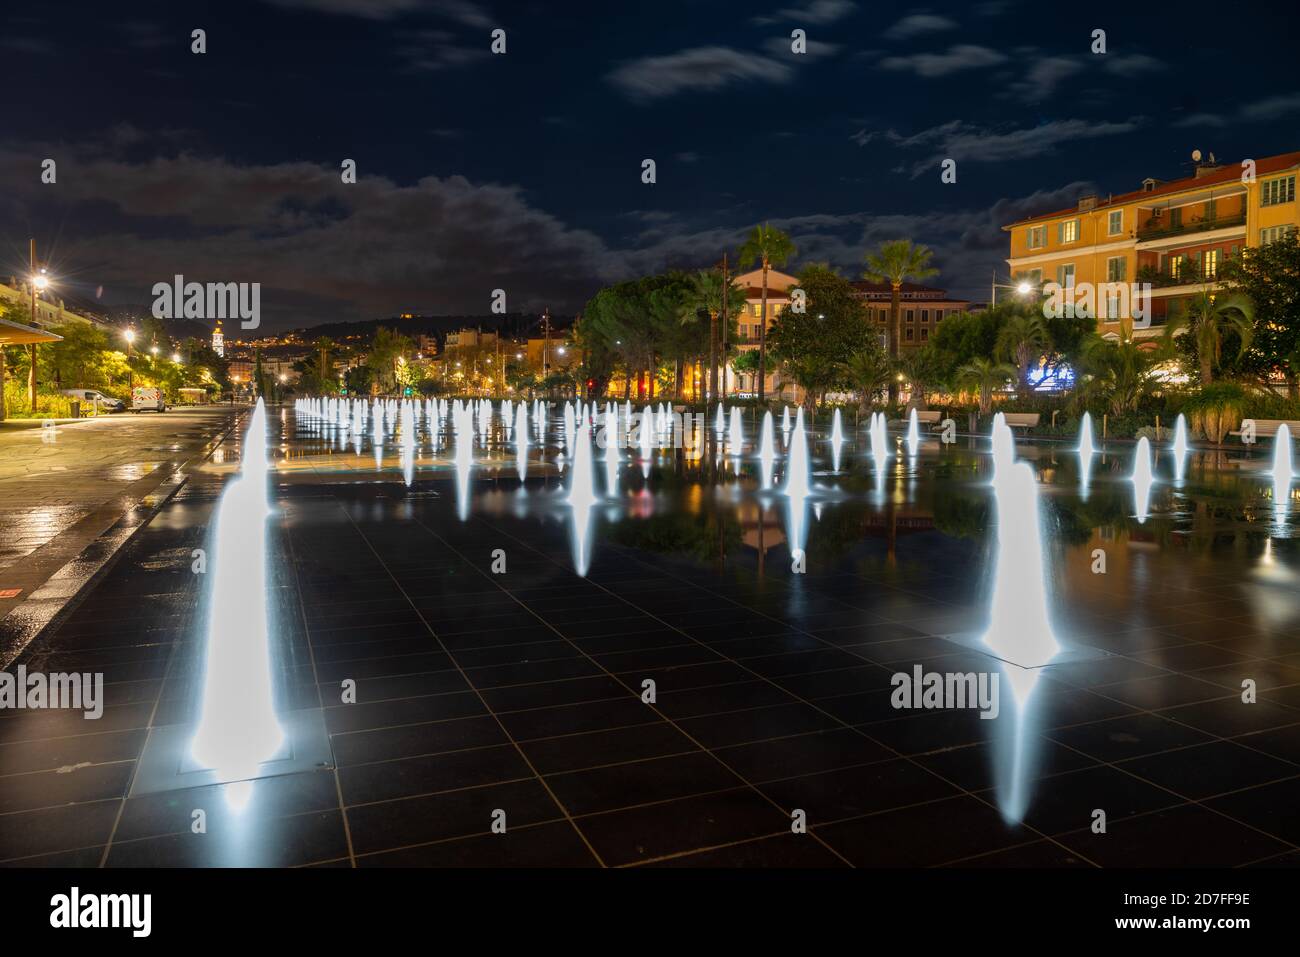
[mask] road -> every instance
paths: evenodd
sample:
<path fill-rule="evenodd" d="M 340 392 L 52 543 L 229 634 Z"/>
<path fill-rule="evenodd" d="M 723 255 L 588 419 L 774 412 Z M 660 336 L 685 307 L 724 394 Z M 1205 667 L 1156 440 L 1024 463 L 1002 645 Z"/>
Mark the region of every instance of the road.
<path fill-rule="evenodd" d="M 150 512 L 155 494 L 181 480 L 177 473 L 184 464 L 201 455 L 246 411 L 243 407 L 213 406 L 169 410 L 162 414 L 115 414 L 49 429 L 0 427 L 0 660 L 9 660 L 13 647 L 21 647 L 68 601 L 99 565 L 89 565 L 79 574 L 50 579 L 91 544 L 143 505 Z M 119 537 L 119 544 L 131 536 L 129 527 Z"/>

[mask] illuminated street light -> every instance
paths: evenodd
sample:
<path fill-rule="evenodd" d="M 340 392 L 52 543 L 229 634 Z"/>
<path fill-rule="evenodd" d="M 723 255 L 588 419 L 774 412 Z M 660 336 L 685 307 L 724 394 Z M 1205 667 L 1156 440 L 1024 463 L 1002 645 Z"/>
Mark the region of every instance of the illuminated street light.
<path fill-rule="evenodd" d="M 33 275 L 33 285 L 38 292 L 43 292 L 49 287 L 49 280 L 43 268 L 40 273 Z"/>
<path fill-rule="evenodd" d="M 174 352 L 171 357 L 171 359 L 173 362 L 178 364 L 181 363 L 181 357 L 179 353 Z"/>
<path fill-rule="evenodd" d="M 1022 281 L 1015 287 L 1019 295 L 1027 295 L 1030 291 L 1030 283 Z"/>

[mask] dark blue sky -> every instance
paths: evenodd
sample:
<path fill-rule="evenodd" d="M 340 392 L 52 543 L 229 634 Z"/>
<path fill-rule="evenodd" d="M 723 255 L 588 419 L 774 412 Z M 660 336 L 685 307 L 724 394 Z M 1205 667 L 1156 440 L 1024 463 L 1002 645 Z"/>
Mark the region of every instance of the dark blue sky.
<path fill-rule="evenodd" d="M 1006 254 L 1003 222 L 1067 204 L 1083 191 L 1126 192 L 1147 176 L 1185 175 L 1194 146 L 1230 162 L 1297 149 L 1300 100 L 1289 8 L 1253 5 L 1238 15 L 1222 4 L 1064 6 L 1009 2 L 914 5 L 844 0 L 771 0 L 767 2 L 547 3 L 464 0 L 246 0 L 218 3 L 132 2 L 127 13 L 110 13 L 108 4 L 51 1 L 9 13 L 0 24 L 0 55 L 7 93 L 0 156 L 0 270 L 20 269 L 32 233 L 68 292 L 112 302 L 148 302 L 150 285 L 180 272 L 189 280 L 261 282 L 268 328 L 397 312 L 486 312 L 492 288 L 506 288 L 511 309 L 577 310 L 602 282 L 672 266 L 706 266 L 765 218 L 793 233 L 803 261 L 828 260 L 856 275 L 864 248 L 902 235 L 935 247 L 941 284 L 969 298 L 986 298 L 990 273 Z M 938 164 L 948 156 L 958 161 L 957 184 L 941 184 Z M 506 29 L 507 55 L 489 54 L 490 32 Z M 341 184 L 339 163 L 355 158 L 360 182 Z M 794 28 L 808 32 L 806 56 L 788 52 Z M 45 157 L 58 162 L 57 184 L 38 182 Z M 189 52 L 193 28 L 207 30 L 207 54 Z M 657 161 L 657 184 L 640 182 L 645 157 Z M 1093 29 L 1106 30 L 1107 53 L 1090 53 Z"/>

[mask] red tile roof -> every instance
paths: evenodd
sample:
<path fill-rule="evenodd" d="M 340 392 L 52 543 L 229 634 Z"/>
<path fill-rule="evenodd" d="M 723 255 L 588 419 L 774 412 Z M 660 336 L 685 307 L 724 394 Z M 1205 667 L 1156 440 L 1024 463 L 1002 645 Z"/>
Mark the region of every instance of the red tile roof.
<path fill-rule="evenodd" d="M 950 297 L 945 289 L 909 282 L 903 282 L 900 288 L 900 294 L 905 297 L 909 295 L 922 295 L 928 297 L 928 301 L 961 302 L 968 302 L 966 300 Z M 859 293 L 869 298 L 876 297 L 887 299 L 891 297 L 891 287 L 889 283 L 876 283 L 863 280 L 853 280 L 849 283 Z"/>
<path fill-rule="evenodd" d="M 1240 180 L 1242 168 L 1239 162 L 1229 164 L 1199 177 L 1191 176 L 1160 184 L 1150 191 L 1138 190 L 1098 200 L 1095 209 L 1121 205 L 1140 199 L 1161 196 Z M 1256 176 L 1262 176 L 1300 165 L 1300 151 L 1265 158 L 1256 161 Z M 1077 205 L 1068 208 L 1024 218 L 1002 227 L 1006 231 L 1026 223 L 1068 215 L 1079 211 Z"/>

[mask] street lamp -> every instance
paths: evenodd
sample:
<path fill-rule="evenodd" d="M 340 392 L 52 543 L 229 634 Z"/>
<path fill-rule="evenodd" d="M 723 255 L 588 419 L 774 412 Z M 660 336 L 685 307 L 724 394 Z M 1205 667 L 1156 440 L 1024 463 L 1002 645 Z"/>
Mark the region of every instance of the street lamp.
<path fill-rule="evenodd" d="M 181 357 L 178 352 L 174 352 L 171 357 L 171 359 L 174 363 L 179 364 L 181 363 Z"/>

